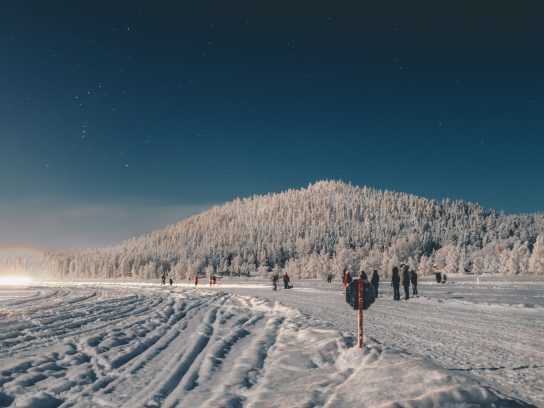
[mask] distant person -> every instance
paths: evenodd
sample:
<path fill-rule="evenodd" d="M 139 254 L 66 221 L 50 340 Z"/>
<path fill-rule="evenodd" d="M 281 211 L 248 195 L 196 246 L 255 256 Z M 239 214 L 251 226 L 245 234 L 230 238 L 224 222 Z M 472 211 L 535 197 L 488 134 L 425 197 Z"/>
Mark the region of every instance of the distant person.
<path fill-rule="evenodd" d="M 380 278 L 378 274 L 377 270 L 374 270 L 373 273 L 371 280 L 371 285 L 373 286 L 375 294 L 375 297 L 379 297 L 378 296 L 379 280 Z"/>
<path fill-rule="evenodd" d="M 401 279 L 401 283 L 404 289 L 405 295 L 405 300 L 409 300 L 410 279 L 409 265 L 404 265 L 402 269 Z"/>
<path fill-rule="evenodd" d="M 366 272 L 362 270 L 361 275 L 363 287 L 363 310 L 365 310 L 373 304 L 376 298 L 376 293 L 374 287 L 368 279 Z M 359 291 L 357 289 L 356 293 Z"/>
<path fill-rule="evenodd" d="M 350 272 L 349 271 L 345 273 L 344 278 L 344 285 L 345 287 L 349 286 L 349 285 L 352 281 L 352 277 Z"/>
<path fill-rule="evenodd" d="M 435 275 L 436 281 L 437 283 L 441 283 L 442 281 L 442 274 L 440 272 L 436 272 Z"/>
<path fill-rule="evenodd" d="M 416 272 L 414 271 L 416 270 L 412 270 L 410 273 L 410 279 L 412 286 L 412 294 L 415 295 L 413 296 L 418 295 L 417 286 L 418 277 Z"/>
<path fill-rule="evenodd" d="M 195 275 L 194 281 L 195 287 L 198 285 L 198 275 Z"/>
<path fill-rule="evenodd" d="M 289 286 L 290 278 L 286 272 L 283 277 L 284 285 L 284 289 L 288 289 L 290 288 Z"/>
<path fill-rule="evenodd" d="M 273 274 L 272 279 L 273 287 L 273 291 L 277 291 L 277 285 L 279 280 L 279 276 L 277 274 Z"/>
<path fill-rule="evenodd" d="M 333 276 L 330 272 L 327 276 L 327 282 L 330 283 L 332 282 Z"/>
<path fill-rule="evenodd" d="M 212 276 L 212 282 L 214 286 L 217 285 L 217 277 L 214 273 Z"/>
<path fill-rule="evenodd" d="M 393 287 L 394 291 L 394 300 L 400 300 L 400 280 L 398 267 L 394 266 L 392 270 L 391 286 Z"/>
<path fill-rule="evenodd" d="M 164 274 L 161 276 L 161 285 L 165 285 L 166 278 Z"/>
<path fill-rule="evenodd" d="M 170 276 L 169 281 L 170 286 L 174 285 L 173 284 L 173 280 Z"/>
<path fill-rule="evenodd" d="M 445 284 L 447 280 L 447 276 L 444 272 L 444 274 L 442 274 L 442 283 Z"/>

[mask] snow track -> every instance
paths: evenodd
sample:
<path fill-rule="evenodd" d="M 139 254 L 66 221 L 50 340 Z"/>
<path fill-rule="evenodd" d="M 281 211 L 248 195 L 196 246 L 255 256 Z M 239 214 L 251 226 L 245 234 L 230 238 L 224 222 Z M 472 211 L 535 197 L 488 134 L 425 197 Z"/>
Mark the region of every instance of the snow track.
<path fill-rule="evenodd" d="M 392 292 L 388 284 L 381 285 L 381 295 L 365 315 L 365 333 L 381 345 L 394 348 L 416 358 L 425 358 L 453 372 L 465 373 L 483 384 L 510 396 L 544 407 L 544 309 L 542 300 L 543 280 L 520 282 L 496 279 L 480 285 L 473 282 L 474 278 L 459 279 L 456 284 L 437 285 L 428 279 L 423 281 L 420 287 L 421 296 L 397 302 L 392 300 Z M 329 284 L 314 281 L 298 282 L 293 290 L 273 292 L 269 289 L 251 290 L 253 294 L 277 300 L 285 305 L 296 308 L 305 314 L 321 321 L 320 326 L 353 333 L 356 329 L 356 314 L 345 305 L 344 296 L 337 283 Z M 239 287 L 227 290 L 245 294 L 248 290 Z"/>
<path fill-rule="evenodd" d="M 215 291 L 175 288 L 171 290 L 151 287 L 109 287 L 97 284 L 92 286 L 36 287 L 24 297 L 3 296 L 0 301 L 0 406 L 51 407 L 195 407 L 214 407 L 411 406 L 486 405 L 525 406 L 518 401 L 503 399 L 488 389 L 480 386 L 461 373 L 452 373 L 430 363 L 403 357 L 398 353 L 375 345 L 362 351 L 352 348 L 352 337 L 330 329 L 319 328 L 296 310 L 284 307 L 273 301 Z"/>

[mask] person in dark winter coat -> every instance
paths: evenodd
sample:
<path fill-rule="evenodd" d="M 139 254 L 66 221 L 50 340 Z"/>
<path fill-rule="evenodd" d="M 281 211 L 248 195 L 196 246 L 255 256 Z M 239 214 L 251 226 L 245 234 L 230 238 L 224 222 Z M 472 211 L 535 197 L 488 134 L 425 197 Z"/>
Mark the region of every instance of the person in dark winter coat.
<path fill-rule="evenodd" d="M 169 281 L 170 286 L 174 285 L 173 284 L 173 280 L 170 276 Z"/>
<path fill-rule="evenodd" d="M 437 283 L 441 283 L 442 279 L 442 274 L 440 272 L 436 272 L 435 275 L 436 281 Z"/>
<path fill-rule="evenodd" d="M 277 289 L 277 285 L 279 280 L 279 276 L 276 274 L 274 274 L 272 278 L 273 286 L 273 290 L 276 291 Z"/>
<path fill-rule="evenodd" d="M 409 300 L 410 277 L 409 266 L 407 265 L 402 266 L 401 283 L 404 289 L 405 293 L 405 300 Z"/>
<path fill-rule="evenodd" d="M 392 273 L 391 286 L 393 287 L 394 291 L 394 300 L 400 300 L 400 280 L 398 267 L 393 267 Z"/>
<path fill-rule="evenodd" d="M 289 285 L 290 279 L 287 273 L 285 273 L 283 277 L 284 285 L 284 289 L 289 289 Z"/>
<path fill-rule="evenodd" d="M 195 288 L 198 284 L 198 275 L 195 275 L 194 282 Z"/>
<path fill-rule="evenodd" d="M 378 296 L 379 280 L 380 278 L 376 269 L 375 271 L 374 269 L 373 274 L 371 279 L 371 283 L 374 288 L 376 298 Z"/>
<path fill-rule="evenodd" d="M 418 295 L 417 286 L 417 282 L 418 278 L 417 274 L 413 269 L 410 273 L 410 279 L 412 286 L 412 294 L 415 295 L 413 296 Z"/>
<path fill-rule="evenodd" d="M 369 308 L 374 302 L 376 298 L 376 293 L 374 288 L 372 284 L 370 283 L 366 274 L 363 270 L 361 273 L 361 277 L 363 281 L 363 310 L 365 310 Z"/>
<path fill-rule="evenodd" d="M 327 282 L 330 283 L 332 282 L 333 276 L 330 272 L 327 276 Z"/>
<path fill-rule="evenodd" d="M 345 273 L 344 278 L 344 286 L 347 287 L 352 281 L 352 277 L 350 272 L 349 271 Z"/>

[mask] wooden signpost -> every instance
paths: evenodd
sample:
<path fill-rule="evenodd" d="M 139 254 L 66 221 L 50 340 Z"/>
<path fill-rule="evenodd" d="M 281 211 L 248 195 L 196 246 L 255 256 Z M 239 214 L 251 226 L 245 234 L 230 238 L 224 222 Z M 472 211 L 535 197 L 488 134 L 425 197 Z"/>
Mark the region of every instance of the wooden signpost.
<path fill-rule="evenodd" d="M 359 278 L 357 283 L 358 287 L 358 344 L 359 348 L 363 348 L 363 279 Z"/>
<path fill-rule="evenodd" d="M 358 312 L 358 323 L 357 346 L 362 349 L 364 345 L 363 338 L 363 317 L 364 309 L 369 307 L 375 302 L 375 294 L 374 289 L 366 279 L 362 279 L 362 276 L 354 279 L 346 288 L 346 302 Z"/>

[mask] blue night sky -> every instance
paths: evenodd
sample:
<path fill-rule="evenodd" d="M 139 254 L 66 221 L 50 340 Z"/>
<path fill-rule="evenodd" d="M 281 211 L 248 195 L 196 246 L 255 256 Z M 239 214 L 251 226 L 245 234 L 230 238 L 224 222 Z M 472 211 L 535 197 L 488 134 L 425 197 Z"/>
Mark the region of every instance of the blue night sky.
<path fill-rule="evenodd" d="M 431 198 L 460 198 L 511 213 L 544 211 L 544 25 L 541 20 L 544 8 L 539 1 L 438 1 L 322 2 L 196 1 L 192 2 L 134 1 L 16 1 L 3 3 L 0 9 L 0 244 L 30 244 L 53 248 L 111 244 L 236 197 L 299 188 L 319 179 L 340 179 L 354 184 L 407 192 Z"/>

